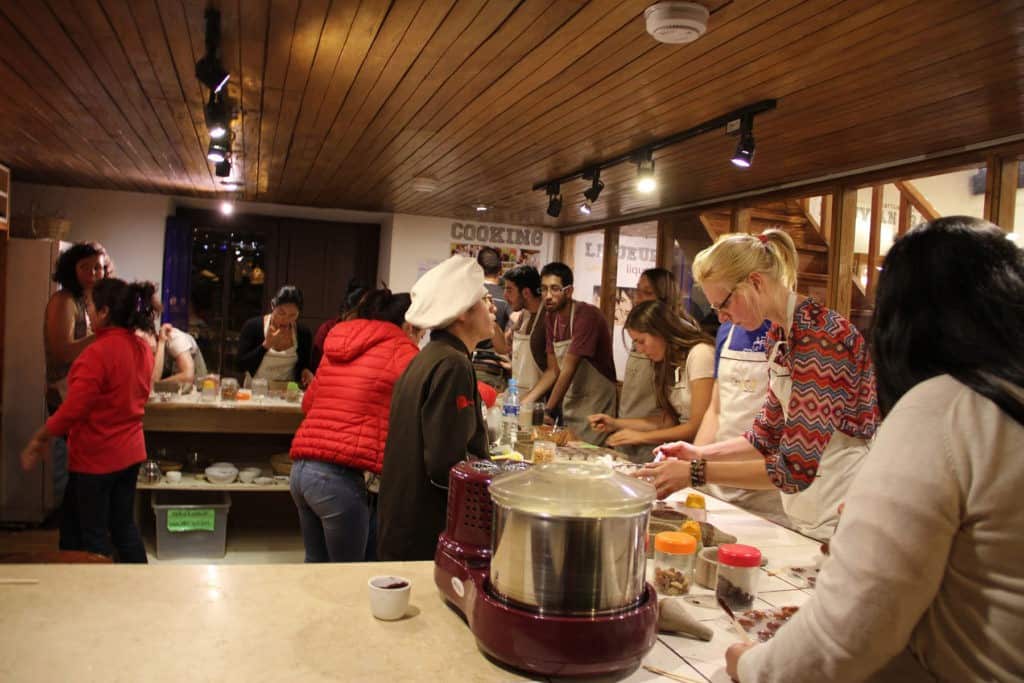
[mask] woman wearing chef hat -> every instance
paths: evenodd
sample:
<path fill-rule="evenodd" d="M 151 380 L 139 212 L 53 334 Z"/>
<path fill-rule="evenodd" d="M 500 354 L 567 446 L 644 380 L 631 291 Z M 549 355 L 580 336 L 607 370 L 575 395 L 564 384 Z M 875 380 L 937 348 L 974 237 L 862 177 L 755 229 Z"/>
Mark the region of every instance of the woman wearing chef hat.
<path fill-rule="evenodd" d="M 430 340 L 397 381 L 394 388 L 378 503 L 379 532 L 378 557 L 384 561 L 433 559 L 438 536 L 445 525 L 449 469 L 468 456 L 487 457 L 487 432 L 470 354 L 479 342 L 492 336 L 495 308 L 484 283 L 484 272 L 474 259 L 456 254 L 423 275 L 410 290 L 412 301 L 404 320 L 417 327 L 432 330 Z"/>

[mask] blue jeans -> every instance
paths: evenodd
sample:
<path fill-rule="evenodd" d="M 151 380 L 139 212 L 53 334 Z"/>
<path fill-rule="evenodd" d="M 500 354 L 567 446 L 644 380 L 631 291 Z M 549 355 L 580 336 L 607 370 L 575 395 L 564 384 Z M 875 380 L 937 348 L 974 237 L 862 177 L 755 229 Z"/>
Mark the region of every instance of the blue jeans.
<path fill-rule="evenodd" d="M 70 472 L 64 502 L 64 512 L 60 532 L 60 549 L 65 550 L 82 550 L 108 556 L 116 556 L 116 561 L 124 563 L 147 563 L 147 555 L 139 531 L 134 522 L 134 501 L 138 472 L 140 464 L 136 464 L 122 470 L 107 474 L 90 474 Z"/>
<path fill-rule="evenodd" d="M 69 478 L 68 463 L 68 450 L 66 437 L 59 436 L 54 438 L 51 449 L 53 466 L 54 496 L 55 508 L 61 508 Z"/>
<path fill-rule="evenodd" d="M 301 459 L 294 461 L 290 477 L 291 494 L 298 510 L 305 548 L 306 563 L 323 562 L 364 562 L 369 530 L 369 512 L 366 490 L 362 471 L 327 462 Z"/>

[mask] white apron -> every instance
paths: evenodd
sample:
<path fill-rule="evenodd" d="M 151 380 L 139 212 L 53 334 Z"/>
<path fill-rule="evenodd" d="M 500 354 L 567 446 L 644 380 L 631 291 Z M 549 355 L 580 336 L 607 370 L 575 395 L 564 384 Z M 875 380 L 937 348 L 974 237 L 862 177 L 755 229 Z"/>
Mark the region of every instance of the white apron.
<path fill-rule="evenodd" d="M 868 444 L 866 440 L 846 435 L 837 429 L 833 431 L 831 438 L 822 454 L 814 482 L 807 488 L 797 493 L 782 495 L 782 502 L 786 513 L 801 533 L 823 541 L 828 540 L 834 532 L 839 516 L 837 508 L 844 499 L 847 491 L 868 449 Z M 769 356 L 770 387 L 780 402 L 785 420 L 788 421 L 792 388 L 792 377 L 789 369 L 776 362 L 781 346 L 786 341 L 779 341 L 774 345 Z M 797 295 L 790 294 L 786 332 L 791 331 Z"/>
<path fill-rule="evenodd" d="M 749 429 L 764 404 L 769 384 L 768 358 L 764 351 L 739 351 L 730 349 L 735 324 L 730 329 L 719 357 L 718 374 L 719 413 L 718 430 L 714 438 L 718 442 L 740 436 Z M 787 527 L 791 524 L 783 509 L 781 494 L 777 489 L 765 490 L 751 490 L 711 484 L 706 486 L 710 494 Z"/>
<path fill-rule="evenodd" d="M 530 315 L 530 324 L 528 330 L 522 331 L 523 325 L 521 320 L 517 330 L 513 331 L 512 346 L 512 377 L 516 379 L 520 396 L 526 395 L 537 383 L 542 373 L 533 356 L 530 345 L 530 340 L 540 316 L 539 311 L 531 314 L 528 310 L 524 309 L 523 316 Z"/>
<path fill-rule="evenodd" d="M 633 349 L 629 354 L 626 364 L 619 403 L 618 416 L 628 418 L 642 418 L 661 413 L 657 403 L 653 362 L 645 355 Z M 635 463 L 650 462 L 653 458 L 653 446 L 645 444 L 620 446 L 615 448 L 627 455 Z"/>
<path fill-rule="evenodd" d="M 607 438 L 608 434 L 597 432 L 591 428 L 588 419 L 589 415 L 597 413 L 612 414 L 615 406 L 616 392 L 616 384 L 600 373 L 587 359 L 580 358 L 573 379 L 562 400 L 562 412 L 564 425 L 577 434 L 579 438 L 590 443 L 600 445 Z M 572 340 L 575 304 L 571 303 L 568 340 L 553 343 L 555 356 L 561 369 Z"/>
<path fill-rule="evenodd" d="M 254 376 L 257 379 L 266 379 L 270 381 L 294 381 L 294 370 L 298 360 L 297 347 L 297 327 L 293 326 L 293 345 L 284 351 L 279 351 L 272 349 L 267 350 Z M 264 333 L 265 339 L 269 328 L 270 316 L 264 316 Z"/>

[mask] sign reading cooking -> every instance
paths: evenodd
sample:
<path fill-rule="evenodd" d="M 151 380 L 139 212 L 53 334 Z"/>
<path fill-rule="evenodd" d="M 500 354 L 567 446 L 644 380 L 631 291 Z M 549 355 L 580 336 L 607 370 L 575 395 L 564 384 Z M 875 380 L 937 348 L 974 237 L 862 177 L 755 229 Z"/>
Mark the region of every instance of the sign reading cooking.
<path fill-rule="evenodd" d="M 451 226 L 451 239 L 493 243 L 502 243 L 512 245 L 524 245 L 541 246 L 543 239 L 543 232 L 538 229 L 519 228 L 506 226 L 478 225 L 469 223 L 453 222 Z"/>

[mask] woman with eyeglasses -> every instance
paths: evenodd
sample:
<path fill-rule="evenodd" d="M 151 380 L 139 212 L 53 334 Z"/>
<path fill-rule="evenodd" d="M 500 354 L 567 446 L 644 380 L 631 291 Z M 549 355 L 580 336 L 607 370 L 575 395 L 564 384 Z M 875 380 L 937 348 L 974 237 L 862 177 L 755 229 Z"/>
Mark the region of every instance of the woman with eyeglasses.
<path fill-rule="evenodd" d="M 879 401 L 886 418 L 846 499 L 842 522 L 831 543 L 831 558 L 823 565 L 814 594 L 769 642 L 753 646 L 735 643 L 726 653 L 727 670 L 735 681 L 806 683 L 821 681 L 1020 681 L 1024 672 L 1024 578 L 1019 558 L 1024 557 L 1024 507 L 1019 503 L 1024 481 L 1024 255 L 1000 228 L 975 218 L 952 215 L 916 227 L 898 239 L 887 253 L 877 290 L 872 352 L 877 369 Z"/>
<path fill-rule="evenodd" d="M 772 229 L 759 235 L 729 234 L 698 254 L 693 265 L 694 275 L 723 322 L 730 321 L 750 331 L 759 328 L 766 319 L 773 323 L 768 339 L 769 391 L 762 410 L 743 436 L 701 447 L 682 442 L 666 443 L 655 450 L 667 460 L 648 465 L 641 474 L 653 477 L 660 497 L 682 488 L 710 483 L 750 489 L 778 488 L 783 494 L 783 508 L 800 532 L 823 541 L 830 538 L 838 520 L 838 506 L 857 472 L 880 421 L 873 365 L 863 336 L 847 319 L 811 298 L 798 295 L 786 285 L 795 279 L 798 255 L 792 239 L 784 231 Z"/>

